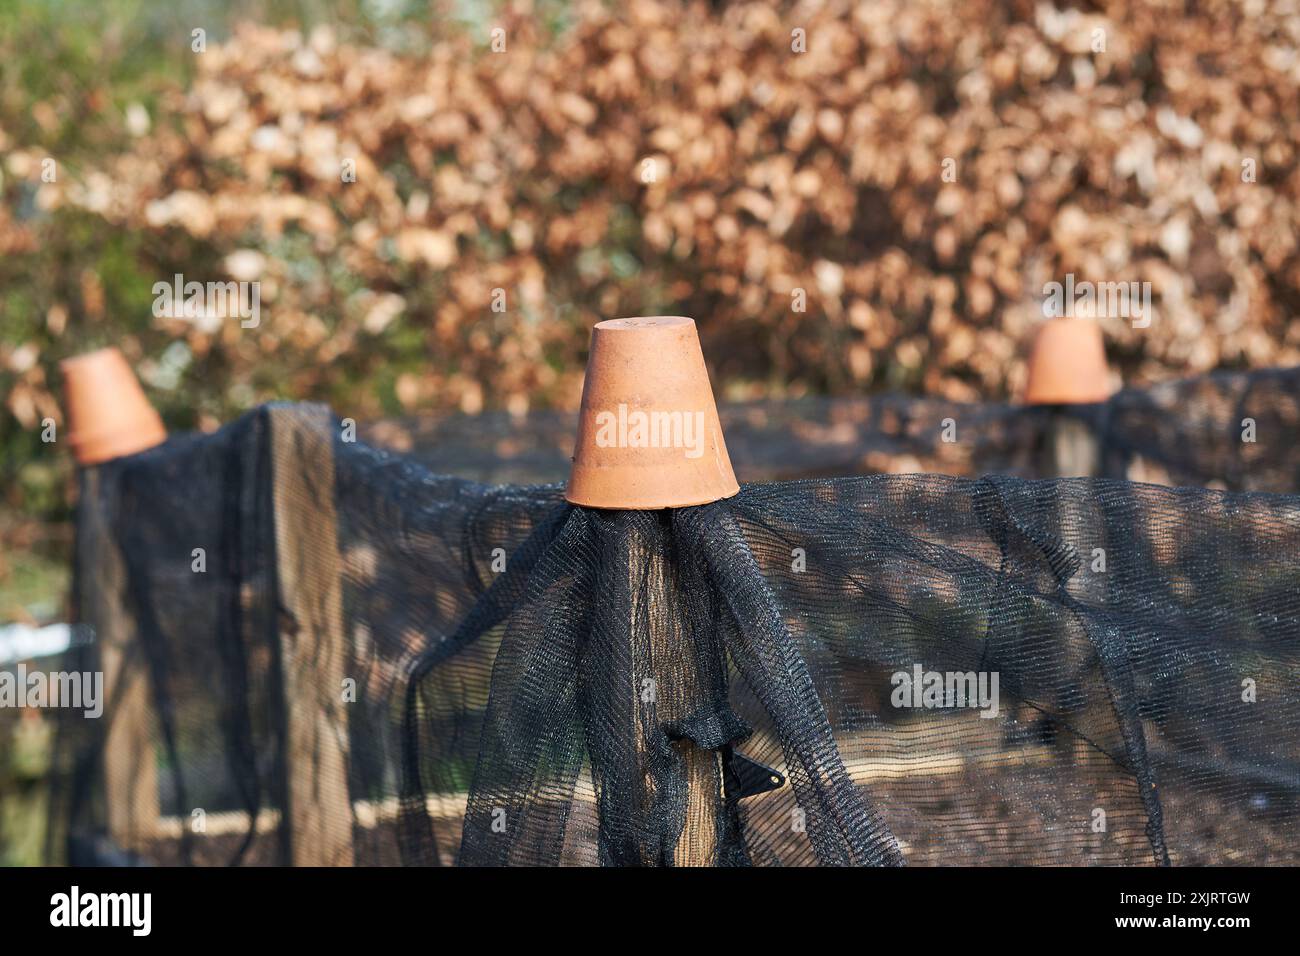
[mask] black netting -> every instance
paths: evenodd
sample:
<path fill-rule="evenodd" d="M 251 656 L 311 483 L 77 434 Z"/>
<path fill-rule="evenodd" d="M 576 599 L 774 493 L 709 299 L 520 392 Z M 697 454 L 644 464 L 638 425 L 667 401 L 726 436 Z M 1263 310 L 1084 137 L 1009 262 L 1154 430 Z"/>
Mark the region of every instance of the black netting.
<path fill-rule="evenodd" d="M 615 513 L 567 505 L 558 486 L 490 486 L 437 474 L 435 446 L 410 455 L 372 449 L 314 406 L 269 406 L 211 435 L 173 438 L 158 449 L 82 472 L 77 571 L 78 609 L 97 639 L 78 653 L 113 676 L 105 718 L 64 721 L 55 809 L 73 857 L 198 863 L 753 864 L 1300 862 L 1296 800 L 1300 779 L 1300 497 L 1111 480 L 889 475 L 747 484 L 737 497 L 699 508 Z M 1295 427 L 1290 372 L 1203 394 L 1204 382 L 1074 410 L 1101 439 L 1103 462 L 1144 454 L 1176 476 L 1293 488 L 1296 472 L 1272 430 Z M 991 421 L 1030 423 L 1062 412 L 986 410 Z M 911 435 L 910 426 L 876 415 L 859 434 Z M 1176 409 L 1190 443 L 1136 440 L 1162 433 Z M 1241 443 L 1241 417 L 1255 418 L 1259 443 Z M 1043 453 L 1041 432 L 1025 449 L 1026 461 Z M 958 436 L 976 422 L 957 414 Z"/>
<path fill-rule="evenodd" d="M 1101 404 L 1061 407 L 959 402 L 891 395 L 850 398 L 807 398 L 724 404 L 718 408 L 731 458 L 742 480 L 763 481 L 875 473 L 1010 474 L 1033 478 L 1058 477 L 1059 470 L 1051 439 L 1063 423 L 1078 423 L 1097 446 L 1097 462 L 1089 474 L 1155 483 L 1290 493 L 1300 490 L 1300 447 L 1290 438 L 1300 431 L 1300 373 L 1300 369 L 1224 372 L 1147 388 L 1125 389 Z M 504 412 L 379 422 L 362 427 L 363 440 L 416 458 L 434 470 L 497 483 L 560 482 L 567 477 L 576 429 L 577 414 L 545 410 L 515 416 Z"/>
<path fill-rule="evenodd" d="M 101 720 L 82 720 L 71 714 L 61 725 L 67 776 L 58 780 L 54 804 L 68 815 L 74 855 L 112 833 L 132 849 L 147 848 L 156 861 L 195 863 L 285 862 L 276 822 L 283 800 L 281 690 L 276 673 L 278 622 L 274 590 L 274 556 L 265 416 L 255 413 L 210 436 L 172 438 L 164 447 L 81 472 L 74 605 L 79 616 L 99 634 L 96 641 L 73 652 L 72 670 L 104 670 L 108 704 Z M 137 736 L 142 730 L 151 736 L 146 757 L 130 753 L 130 743 L 109 738 Z"/>
<path fill-rule="evenodd" d="M 1300 368 L 1219 374 L 1142 389 L 1124 390 L 1106 404 L 1089 410 L 1112 474 L 1161 483 L 1289 493 L 1300 491 L 1300 447 L 1293 439 L 1300 431 Z"/>

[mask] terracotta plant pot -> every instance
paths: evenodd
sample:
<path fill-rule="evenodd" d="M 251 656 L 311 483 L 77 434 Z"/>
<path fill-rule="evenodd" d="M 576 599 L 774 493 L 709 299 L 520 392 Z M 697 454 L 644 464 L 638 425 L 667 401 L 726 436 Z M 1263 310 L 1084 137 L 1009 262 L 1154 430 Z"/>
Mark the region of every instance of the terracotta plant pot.
<path fill-rule="evenodd" d="M 740 490 L 728 456 L 694 321 L 690 318 L 661 316 L 606 320 L 594 326 L 581 406 L 578 434 L 566 499 L 575 504 L 605 509 L 644 510 L 700 505 L 736 495 Z"/>
<path fill-rule="evenodd" d="M 159 416 L 149 403 L 140 385 L 120 351 L 114 347 L 63 360 L 62 365 L 70 444 L 76 461 L 83 466 L 96 464 L 142 451 L 162 443 L 166 438 L 166 432 Z"/>
<path fill-rule="evenodd" d="M 1028 377 L 1024 400 L 1028 404 L 1086 404 L 1106 401 L 1112 392 L 1100 326 L 1093 319 L 1057 317 L 1045 321 L 1038 330 L 1028 361 Z"/>

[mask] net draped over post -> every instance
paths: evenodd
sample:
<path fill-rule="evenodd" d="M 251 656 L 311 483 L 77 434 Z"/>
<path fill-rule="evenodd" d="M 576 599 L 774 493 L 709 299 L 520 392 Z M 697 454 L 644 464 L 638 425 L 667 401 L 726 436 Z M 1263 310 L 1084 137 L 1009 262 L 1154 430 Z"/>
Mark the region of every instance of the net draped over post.
<path fill-rule="evenodd" d="M 1300 497 L 1090 479 L 884 475 L 746 484 L 738 496 L 701 507 L 612 513 L 567 504 L 558 485 L 485 485 L 431 471 L 429 458 L 354 443 L 323 408 L 284 405 L 263 407 L 211 435 L 174 437 L 160 447 L 83 472 L 76 593 L 84 622 L 102 633 L 105 597 L 115 597 L 130 641 L 103 720 L 65 720 L 54 805 L 74 861 L 120 858 L 201 864 L 585 864 L 1296 863 L 1300 858 L 1295 802 L 1300 772 Z M 1175 474 L 1242 462 L 1225 429 L 1254 401 L 1260 427 L 1294 427 L 1295 393 L 1270 378 L 1217 408 L 1199 452 L 1155 444 Z M 1104 435 L 1137 434 L 1176 397 L 1122 395 L 1086 410 Z M 115 743 L 128 723 L 148 736 L 149 766 Z M 1264 474 L 1284 485 L 1290 464 L 1281 457 Z M 95 642 L 77 650 L 88 669 L 101 664 Z M 1260 474 L 1247 459 L 1233 485 Z"/>

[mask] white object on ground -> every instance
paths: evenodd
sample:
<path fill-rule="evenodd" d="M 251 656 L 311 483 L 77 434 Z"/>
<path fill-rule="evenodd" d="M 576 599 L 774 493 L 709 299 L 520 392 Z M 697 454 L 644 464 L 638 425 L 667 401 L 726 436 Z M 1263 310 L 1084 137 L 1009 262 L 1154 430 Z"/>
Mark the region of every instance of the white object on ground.
<path fill-rule="evenodd" d="M 13 663 L 64 653 L 71 645 L 73 628 L 65 622 L 36 627 L 21 623 L 0 626 L 0 664 Z"/>

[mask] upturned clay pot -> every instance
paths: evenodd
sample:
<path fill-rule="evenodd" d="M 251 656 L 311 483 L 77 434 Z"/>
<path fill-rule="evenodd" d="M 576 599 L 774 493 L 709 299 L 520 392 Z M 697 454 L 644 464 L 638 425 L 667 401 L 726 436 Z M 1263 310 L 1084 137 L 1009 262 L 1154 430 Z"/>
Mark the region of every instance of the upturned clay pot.
<path fill-rule="evenodd" d="M 71 446 L 76 461 L 83 466 L 96 464 L 142 451 L 162 443 L 167 437 L 160 417 L 148 402 L 139 383 L 120 351 L 115 348 L 106 348 L 62 361 L 61 367 L 64 377 L 65 404 Z"/>
<path fill-rule="evenodd" d="M 1112 395 L 1101 327 L 1093 319 L 1056 317 L 1045 321 L 1038 330 L 1029 358 L 1027 384 L 1023 400 L 1028 404 L 1085 404 L 1105 401 Z"/>
<path fill-rule="evenodd" d="M 685 317 L 662 316 L 606 320 L 595 325 L 585 379 L 572 469 L 565 496 L 573 504 L 605 509 L 644 510 L 700 505 L 736 495 L 739 489 L 726 448 L 694 321 Z"/>

